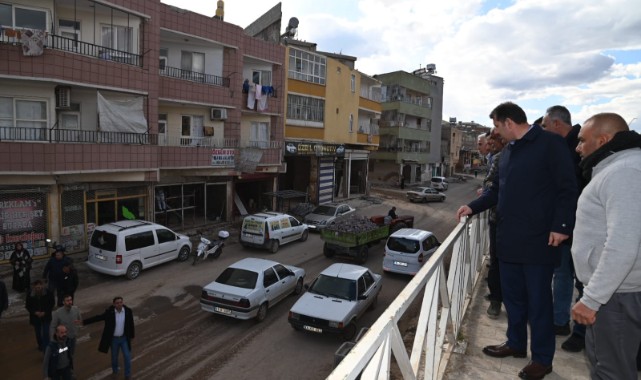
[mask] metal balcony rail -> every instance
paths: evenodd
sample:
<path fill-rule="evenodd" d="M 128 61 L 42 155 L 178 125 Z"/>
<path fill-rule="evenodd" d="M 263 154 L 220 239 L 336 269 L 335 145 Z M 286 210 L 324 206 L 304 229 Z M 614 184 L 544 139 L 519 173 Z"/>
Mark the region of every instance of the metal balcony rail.
<path fill-rule="evenodd" d="M 187 136 L 175 137 L 161 137 L 159 139 L 159 145 L 166 146 L 200 147 L 213 148 L 237 148 L 239 145 L 237 139 L 227 138 L 215 138 L 210 136 L 192 137 Z"/>
<path fill-rule="evenodd" d="M 161 76 L 176 78 L 200 83 L 219 86 L 226 87 L 230 87 L 230 78 L 227 78 L 214 75 L 201 73 L 167 66 L 163 67 L 165 68 L 160 68 L 159 72 Z"/>
<path fill-rule="evenodd" d="M 453 348 L 476 282 L 479 278 L 483 255 L 488 249 L 488 235 L 487 211 L 458 224 L 433 255 L 366 333 L 356 344 L 328 377 L 329 380 L 348 379 L 390 379 L 391 360 L 393 356 L 404 379 L 441 379 L 447 364 L 447 359 Z M 398 323 L 415 300 L 422 301 L 415 334 L 411 347 L 406 347 Z M 447 253 L 451 253 L 449 271 L 445 273 L 444 260 Z M 423 293 L 422 300 L 417 299 Z"/>
<path fill-rule="evenodd" d="M 47 47 L 58 50 L 73 52 L 78 54 L 121 63 L 137 66 L 142 66 L 142 56 L 140 55 L 107 47 L 97 45 L 53 34 L 48 36 Z"/>
<path fill-rule="evenodd" d="M 145 133 L 113 132 L 91 131 L 68 129 L 27 128 L 17 127 L 0 127 L 0 141 L 22 141 L 33 142 L 38 141 L 54 143 L 60 142 L 67 143 L 94 143 L 117 144 L 132 144 L 153 145 L 157 144 L 158 135 Z"/>

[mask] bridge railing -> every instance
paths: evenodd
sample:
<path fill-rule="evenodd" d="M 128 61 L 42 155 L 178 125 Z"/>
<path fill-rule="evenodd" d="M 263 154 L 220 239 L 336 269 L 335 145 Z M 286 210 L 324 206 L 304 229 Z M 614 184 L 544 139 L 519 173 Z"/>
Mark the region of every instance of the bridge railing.
<path fill-rule="evenodd" d="M 392 357 L 403 379 L 438 379 L 442 378 L 449 356 L 453 348 L 475 285 L 479 277 L 484 254 L 489 250 L 489 235 L 487 219 L 487 211 L 459 223 L 428 261 L 351 350 L 328 377 L 329 380 L 346 379 L 389 379 L 392 368 Z M 406 344 L 398 323 L 410 309 L 415 300 L 421 303 L 416 328 L 412 344 Z M 449 258 L 449 266 L 446 273 L 446 266 Z M 417 299 L 422 294 L 422 300 Z"/>

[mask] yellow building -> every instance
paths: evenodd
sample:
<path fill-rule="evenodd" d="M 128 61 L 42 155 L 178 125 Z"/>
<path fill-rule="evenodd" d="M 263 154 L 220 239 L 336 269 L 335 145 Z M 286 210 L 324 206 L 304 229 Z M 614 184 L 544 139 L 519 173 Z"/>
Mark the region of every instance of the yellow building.
<path fill-rule="evenodd" d="M 310 202 L 321 204 L 358 194 L 368 194 L 367 182 L 369 153 L 379 147 L 378 122 L 381 112 L 381 82 L 354 69 L 355 57 L 316 51 L 316 44 L 284 38 L 287 56 L 285 60 L 286 83 L 285 158 L 287 171 L 279 177 L 279 190 L 294 190 L 308 193 Z"/>

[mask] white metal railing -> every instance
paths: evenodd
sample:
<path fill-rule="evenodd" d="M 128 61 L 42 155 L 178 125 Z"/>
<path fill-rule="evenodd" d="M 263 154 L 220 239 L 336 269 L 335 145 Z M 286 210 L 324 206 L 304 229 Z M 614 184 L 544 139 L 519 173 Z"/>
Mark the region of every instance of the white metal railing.
<path fill-rule="evenodd" d="M 391 358 L 393 356 L 404 379 L 440 379 L 443 375 L 449 355 L 455 345 L 457 336 L 475 284 L 479 277 L 483 255 L 489 248 L 489 236 L 487 218 L 487 211 L 458 224 L 434 254 L 351 350 L 328 377 L 329 380 L 346 379 L 356 379 L 359 375 L 363 379 L 390 379 Z M 423 290 L 423 297 L 412 347 L 406 347 L 398 323 Z M 444 261 L 446 254 L 451 252 L 449 271 L 445 273 Z"/>

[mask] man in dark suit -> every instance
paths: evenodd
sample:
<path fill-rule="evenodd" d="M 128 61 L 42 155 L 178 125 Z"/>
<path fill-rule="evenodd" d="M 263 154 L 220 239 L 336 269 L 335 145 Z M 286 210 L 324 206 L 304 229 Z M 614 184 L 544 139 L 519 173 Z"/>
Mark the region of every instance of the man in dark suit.
<path fill-rule="evenodd" d="M 490 114 L 497 132 L 509 143 L 502 152 L 499 167 L 499 174 L 494 180 L 494 185 L 488 189 L 478 198 L 467 205 L 461 206 L 457 212 L 458 217 L 476 214 L 496 205 L 497 219 L 496 253 L 499 260 L 500 279 L 504 305 L 508 315 L 507 341 L 501 344 L 488 346 L 483 349 L 484 354 L 494 357 L 526 357 L 528 344 L 528 323 L 531 329 L 530 345 L 531 360 L 519 373 L 519 377 L 526 379 L 540 379 L 551 372 L 555 348 L 555 338 L 551 284 L 554 268 L 559 259 L 558 246 L 571 235 L 577 196 L 577 185 L 570 153 L 563 139 L 559 136 L 543 130 L 537 125 L 529 125 L 524 111 L 516 104 L 508 102 L 499 105 Z"/>
<path fill-rule="evenodd" d="M 132 310 L 124 305 L 123 297 L 115 297 L 113 300 L 113 305 L 106 309 L 104 313 L 83 320 L 83 324 L 87 325 L 99 321 L 104 321 L 105 323 L 101 339 L 99 345 L 99 352 L 107 353 L 111 348 L 112 370 L 112 374 L 113 378 L 117 378 L 119 370 L 118 356 L 119 350 L 122 350 L 125 370 L 125 379 L 131 379 L 131 341 L 135 335 L 133 314 Z"/>

